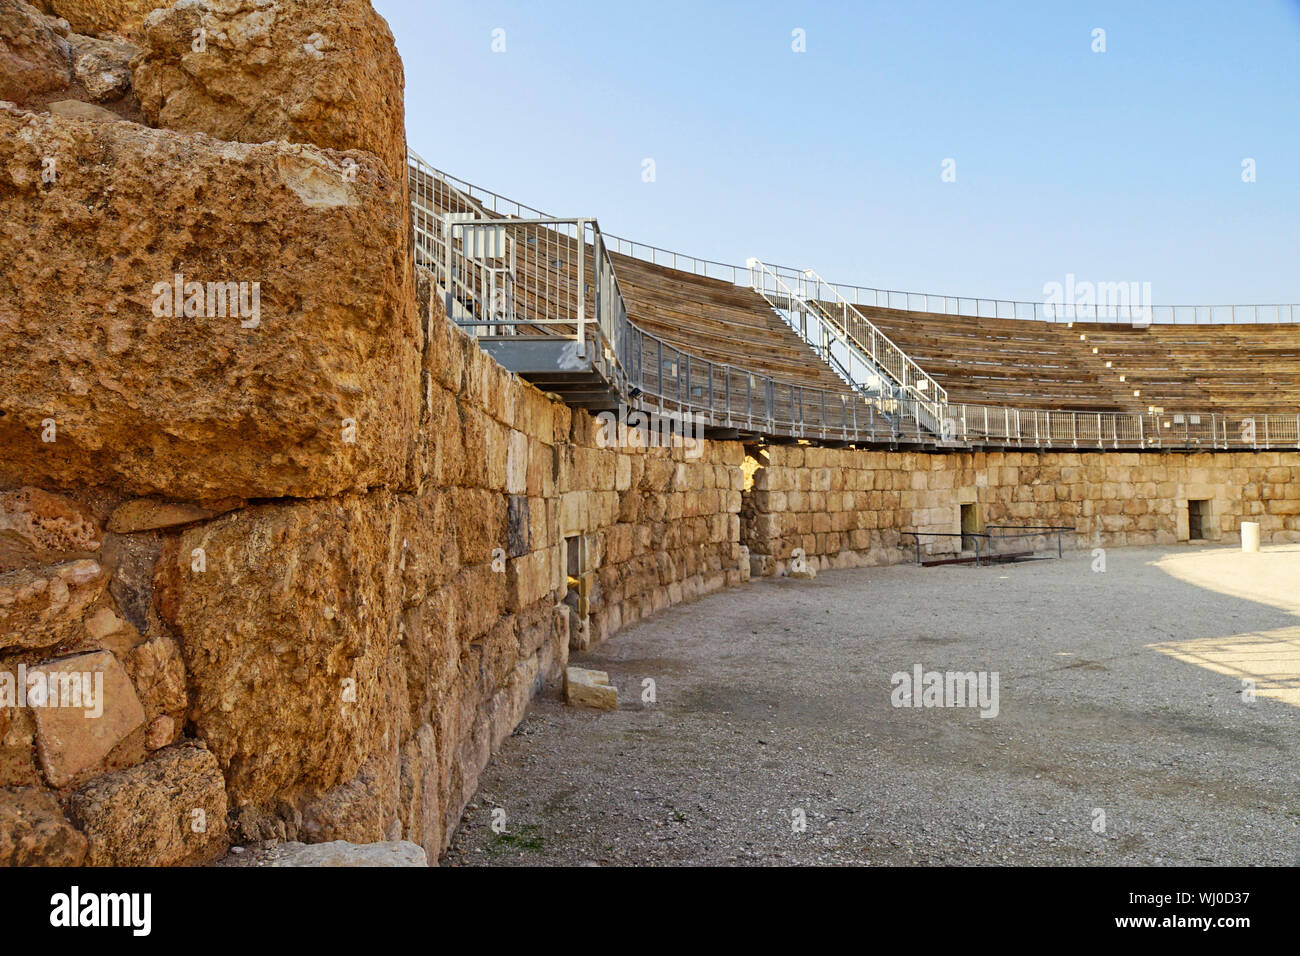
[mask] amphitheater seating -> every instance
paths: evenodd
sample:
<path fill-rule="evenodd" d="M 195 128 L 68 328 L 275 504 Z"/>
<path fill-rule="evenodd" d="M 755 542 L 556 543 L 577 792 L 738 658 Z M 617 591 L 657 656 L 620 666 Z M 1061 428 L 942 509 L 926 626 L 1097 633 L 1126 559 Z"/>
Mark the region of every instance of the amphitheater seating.
<path fill-rule="evenodd" d="M 1065 324 L 868 308 L 860 310 L 945 387 L 952 401 L 1037 408 L 1143 411 L 1153 406 L 1173 411 L 1221 412 L 1229 414 L 1300 411 L 1300 327 L 1272 325 L 1152 325 L 1146 328 L 1100 323 Z"/>
<path fill-rule="evenodd" d="M 684 350 L 710 361 L 737 366 L 781 381 L 836 392 L 849 392 L 848 384 L 807 345 L 756 292 L 724 280 L 703 277 L 621 255 L 612 256 L 630 319 L 644 330 Z"/>
<path fill-rule="evenodd" d="M 1132 407 L 1117 379 L 1112 385 L 1100 372 L 1105 371 L 1078 347 L 1078 337 L 1065 327 L 1047 323 L 949 315 L 860 307 L 860 311 L 947 389 L 951 402 L 1059 409 L 1124 410 Z"/>
<path fill-rule="evenodd" d="M 1281 325 L 1192 326 L 1154 325 L 1144 329 L 1102 324 L 1076 324 L 1071 331 L 1090 356 L 1092 347 L 1098 349 L 1095 359 L 1112 362 L 1111 375 L 1125 374 L 1124 387 L 1141 391 L 1138 400 L 1143 408 L 1154 405 L 1172 412 L 1183 409 L 1217 411 L 1229 414 L 1256 413 L 1295 413 L 1300 411 L 1300 328 Z"/>

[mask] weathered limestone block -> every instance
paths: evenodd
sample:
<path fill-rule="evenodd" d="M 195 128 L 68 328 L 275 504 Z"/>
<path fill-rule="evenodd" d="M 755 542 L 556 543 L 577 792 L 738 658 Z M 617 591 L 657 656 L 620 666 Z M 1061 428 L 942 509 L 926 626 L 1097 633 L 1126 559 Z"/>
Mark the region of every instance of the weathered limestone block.
<path fill-rule="evenodd" d="M 425 850 L 417 844 L 405 840 L 367 843 L 353 843 L 339 840 L 326 843 L 308 844 L 293 842 L 259 844 L 233 851 L 216 865 L 222 866 L 287 867 L 425 867 L 429 865 Z"/>
<path fill-rule="evenodd" d="M 530 657 L 517 665 L 504 685 L 494 696 L 490 704 L 491 746 L 494 752 L 510 734 L 523 718 L 539 671 L 539 661 L 537 657 Z"/>
<path fill-rule="evenodd" d="M 609 678 L 606 672 L 570 666 L 565 669 L 564 690 L 566 701 L 570 704 L 608 710 L 616 710 L 618 705 L 617 688 L 609 684 Z"/>
<path fill-rule="evenodd" d="M 35 726 L 29 710 L 10 706 L 0 706 L 0 787 L 15 786 L 43 786 L 44 782 L 35 756 Z M 0 666 L 0 671 L 14 674 L 16 681 L 16 668 L 9 666 Z"/>
<path fill-rule="evenodd" d="M 209 508 L 186 502 L 174 502 L 157 499 L 141 498 L 125 502 L 115 509 L 107 523 L 107 531 L 121 534 L 175 527 L 209 519 L 239 506 L 242 502 L 228 501 Z"/>
<path fill-rule="evenodd" d="M 80 866 L 86 857 L 87 839 L 68 822 L 53 794 L 47 791 L 23 788 L 2 788 L 0 792 L 0 866 Z"/>
<path fill-rule="evenodd" d="M 506 492 L 511 495 L 525 495 L 528 490 L 527 478 L 529 459 L 529 439 L 523 432 L 512 430 L 508 434 L 506 477 Z"/>
<path fill-rule="evenodd" d="M 38 675 L 44 683 L 44 703 L 37 705 L 28 690 L 28 702 L 35 725 L 37 750 L 44 775 L 52 786 L 63 787 L 99 767 L 114 749 L 124 745 L 129 750 L 119 756 L 126 763 L 141 757 L 142 734 L 132 749 L 127 738 L 142 729 L 146 717 L 130 680 L 114 656 L 105 650 L 63 658 L 29 669 L 29 675 Z"/>
<path fill-rule="evenodd" d="M 138 31 L 145 18 L 152 10 L 169 5 L 160 0 L 36 0 L 35 6 L 53 16 L 65 18 L 75 32 L 90 35 L 109 33 L 131 36 Z"/>
<path fill-rule="evenodd" d="M 549 550 L 536 550 L 509 562 L 508 567 L 508 609 L 516 612 L 524 610 L 547 596 L 558 583 L 552 576 L 553 556 Z"/>
<path fill-rule="evenodd" d="M 34 8 L 21 0 L 0 0 L 0 99 L 21 104 L 33 95 L 67 88 L 71 81 L 68 41 L 58 34 L 51 23 Z"/>
<path fill-rule="evenodd" d="M 406 176 L 403 100 L 404 73 L 389 26 L 365 0 L 296 0 L 292 3 L 261 0 L 199 0 L 178 4 L 147 16 L 142 33 L 142 53 L 134 64 L 134 85 L 150 124 L 171 129 L 204 132 L 223 140 L 257 142 L 284 140 L 343 150 L 364 150 L 377 155 L 391 176 Z M 194 35 L 202 29 L 202 50 L 195 50 Z"/>
<path fill-rule="evenodd" d="M 139 51 L 134 45 L 118 40 L 100 39 L 73 34 L 70 38 L 73 76 L 94 102 L 105 102 L 125 95 L 131 91 L 130 61 Z"/>
<path fill-rule="evenodd" d="M 134 684 L 147 718 L 151 723 L 151 731 L 161 735 L 162 729 L 153 729 L 153 723 L 166 716 L 173 727 L 185 719 L 188 706 L 184 663 L 177 642 L 165 635 L 160 635 L 133 648 L 126 657 L 125 667 Z"/>
<path fill-rule="evenodd" d="M 389 751 L 380 753 L 363 765 L 354 779 L 331 789 L 318 797 L 306 800 L 302 808 L 299 835 L 311 842 L 325 842 L 342 839 L 363 843 L 380 841 L 401 834 L 393 830 L 398 821 L 400 756 L 391 746 Z"/>
<path fill-rule="evenodd" d="M 227 849 L 226 796 L 216 758 L 199 743 L 188 742 L 165 748 L 137 766 L 98 777 L 69 797 L 68 815 L 87 836 L 89 847 L 85 862 L 91 866 L 164 866 L 201 864 L 219 857 Z"/>
<path fill-rule="evenodd" d="M 398 810 L 405 839 L 426 848 L 429 857 L 436 862 L 438 854 L 442 850 L 440 772 L 436 732 L 431 723 L 423 723 L 403 747 L 400 772 L 400 796 Z"/>
<path fill-rule="evenodd" d="M 104 591 L 106 577 L 99 563 L 90 559 L 80 559 L 44 568 L 23 568 L 0 574 L 0 648 L 42 648 L 79 640 L 84 632 L 83 620 Z"/>
<path fill-rule="evenodd" d="M 451 513 L 454 519 L 456 532 L 455 543 L 462 564 L 478 564 L 492 561 L 495 551 L 508 552 L 508 501 L 500 494 L 482 489 L 456 488 L 448 491 L 451 501 Z"/>
<path fill-rule="evenodd" d="M 0 492 L 0 573 L 20 568 L 47 565 L 79 557 L 90 557 L 101 547 L 102 539 L 98 523 L 89 510 L 70 499 L 29 487 L 9 492 Z"/>
<path fill-rule="evenodd" d="M 340 156 L 308 146 L 226 143 L 127 124 L 85 124 L 0 108 L 0 260 L 6 263 L 0 289 L 0 481 L 56 487 L 112 486 L 126 493 L 201 502 L 231 497 L 322 496 L 353 488 L 399 485 L 407 480 L 420 393 L 403 188 L 385 174 L 364 168 L 350 179 Z M 47 157 L 61 171 L 54 182 L 41 182 Z M 182 314 L 175 309 L 178 275 Z"/>
<path fill-rule="evenodd" d="M 352 780 L 400 717 L 395 674 L 385 663 L 395 658 L 401 606 L 402 529 L 395 497 L 386 493 L 251 507 L 181 533 L 159 561 L 158 590 L 161 615 L 182 645 L 190 694 L 190 720 L 222 766 L 233 806 L 272 807 L 302 791 L 321 792 Z M 189 555 L 200 546 L 207 555 L 205 572 L 193 573 Z"/>

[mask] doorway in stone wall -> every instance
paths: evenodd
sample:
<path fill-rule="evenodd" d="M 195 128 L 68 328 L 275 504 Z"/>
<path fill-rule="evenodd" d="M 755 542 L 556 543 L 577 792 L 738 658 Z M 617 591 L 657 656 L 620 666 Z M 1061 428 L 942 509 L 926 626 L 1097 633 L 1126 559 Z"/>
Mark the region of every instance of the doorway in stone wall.
<path fill-rule="evenodd" d="M 960 505 L 960 521 L 961 547 L 962 551 L 974 551 L 977 543 L 974 536 L 980 532 L 978 505 L 974 503 L 965 503 Z"/>
<path fill-rule="evenodd" d="M 1210 514 L 1210 500 L 1201 500 L 1189 499 L 1187 503 L 1188 509 L 1188 537 L 1190 541 L 1206 540 L 1206 533 L 1208 529 Z"/>
<path fill-rule="evenodd" d="M 588 566 L 587 542 L 584 536 L 577 535 L 564 538 L 565 552 L 566 591 L 563 603 L 569 608 L 570 622 L 570 650 L 584 650 L 590 644 L 590 627 L 589 623 L 591 591 L 594 577 Z"/>

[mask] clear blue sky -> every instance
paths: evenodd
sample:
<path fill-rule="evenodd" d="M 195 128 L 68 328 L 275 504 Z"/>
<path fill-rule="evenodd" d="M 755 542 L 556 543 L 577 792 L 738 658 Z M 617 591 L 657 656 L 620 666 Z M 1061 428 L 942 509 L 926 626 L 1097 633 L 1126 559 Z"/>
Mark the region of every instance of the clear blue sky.
<path fill-rule="evenodd" d="M 896 2 L 892 3 L 532 2 L 373 0 L 392 28 L 405 64 L 409 144 L 436 167 L 558 216 L 595 215 L 608 233 L 738 264 L 752 254 L 784 265 L 815 268 L 829 279 L 896 289 L 1039 300 L 1048 281 L 1146 281 L 1156 303 L 1300 302 L 1300 0 L 1233 2 Z M 1242 159 L 1257 163 L 1256 183 L 1242 183 Z M 945 158 L 956 160 L 956 183 L 940 181 Z M 1105 29 L 1106 53 L 1093 53 L 1092 30 Z M 806 53 L 791 51 L 794 29 L 806 31 Z M 493 29 L 505 30 L 505 53 L 492 52 Z M 655 182 L 641 181 L 645 158 L 655 161 Z"/>

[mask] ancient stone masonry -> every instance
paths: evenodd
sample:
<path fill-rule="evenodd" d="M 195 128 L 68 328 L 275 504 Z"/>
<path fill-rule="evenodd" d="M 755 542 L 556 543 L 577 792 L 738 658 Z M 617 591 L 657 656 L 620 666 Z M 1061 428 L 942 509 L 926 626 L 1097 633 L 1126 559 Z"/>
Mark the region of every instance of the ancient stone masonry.
<path fill-rule="evenodd" d="M 54 17 L 64 19 L 78 32 L 95 35 L 106 33 L 122 34 L 130 36 L 138 33 L 147 15 L 160 6 L 159 0 L 36 0 L 34 5 L 42 11 Z"/>
<path fill-rule="evenodd" d="M 933 454 L 791 446 L 767 446 L 753 463 L 753 479 L 742 509 L 742 542 L 748 547 L 754 574 L 786 573 L 799 548 L 814 567 L 850 567 L 911 561 L 914 544 L 902 531 L 961 533 L 961 506 L 974 505 L 979 524 L 1064 526 L 1074 530 L 1064 538 L 1066 547 L 1174 544 L 1189 539 L 1188 501 L 1204 501 L 1209 519 L 1203 530 L 1205 540 L 1236 543 L 1241 521 L 1259 521 L 1264 541 L 1300 542 L 1300 454 L 1276 452 L 1139 453 L 993 452 Z M 956 543 L 934 541 L 926 549 L 952 550 Z"/>
<path fill-rule="evenodd" d="M 1187 535 L 1186 501 L 1208 501 L 1209 536 L 1231 541 L 1242 517 L 1260 520 L 1267 541 L 1300 539 L 1297 455 L 919 454 L 774 446 L 703 440 L 648 446 L 510 375 L 448 321 L 430 278 L 414 269 L 403 157 L 402 67 L 387 27 L 364 0 L 186 0 L 172 5 L 46 0 L 40 7 L 0 0 L 0 258 L 0 864 L 198 864 L 220 857 L 231 843 L 273 838 L 304 843 L 413 841 L 434 861 L 448 841 L 487 761 L 541 688 L 557 694 L 568 656 L 659 610 L 788 566 L 796 546 L 817 566 L 903 560 L 901 529 L 953 529 L 960 504 L 979 503 L 984 521 L 1070 523 L 1083 545 L 1171 542 Z"/>
<path fill-rule="evenodd" d="M 412 266 L 401 113 L 401 68 L 389 34 L 367 3 L 181 3 L 122 27 L 94 4 L 50 4 L 102 31 L 122 29 L 141 45 L 127 75 L 150 123 L 46 109 L 51 95 L 90 96 L 74 82 L 68 27 L 23 5 L 5 4 L 6 46 L 26 84 L 0 112 L 0 340 L 0 862 L 185 865 L 218 858 L 230 844 L 272 837 L 313 843 L 411 839 L 436 860 L 476 787 L 478 773 L 542 685 L 558 686 L 569 652 L 655 610 L 739 580 L 740 445 L 703 442 L 691 449 L 604 442 L 595 423 L 505 372 L 444 318 L 438 299 Z M 193 25 L 208 31 L 207 60 L 192 45 Z"/>
<path fill-rule="evenodd" d="M 738 543 L 742 449 L 737 443 L 703 442 L 692 452 L 682 447 L 638 447 L 633 440 L 607 442 L 590 414 L 570 410 L 506 372 L 447 321 L 428 276 L 419 279 L 418 312 L 427 335 L 424 351 L 425 408 L 419 435 L 418 491 L 406 501 L 401 636 L 407 725 L 400 767 L 403 834 L 429 848 L 445 845 L 489 755 L 519 721 L 530 695 L 547 682 L 557 690 L 571 646 L 579 650 L 654 611 L 742 580 Z"/>

